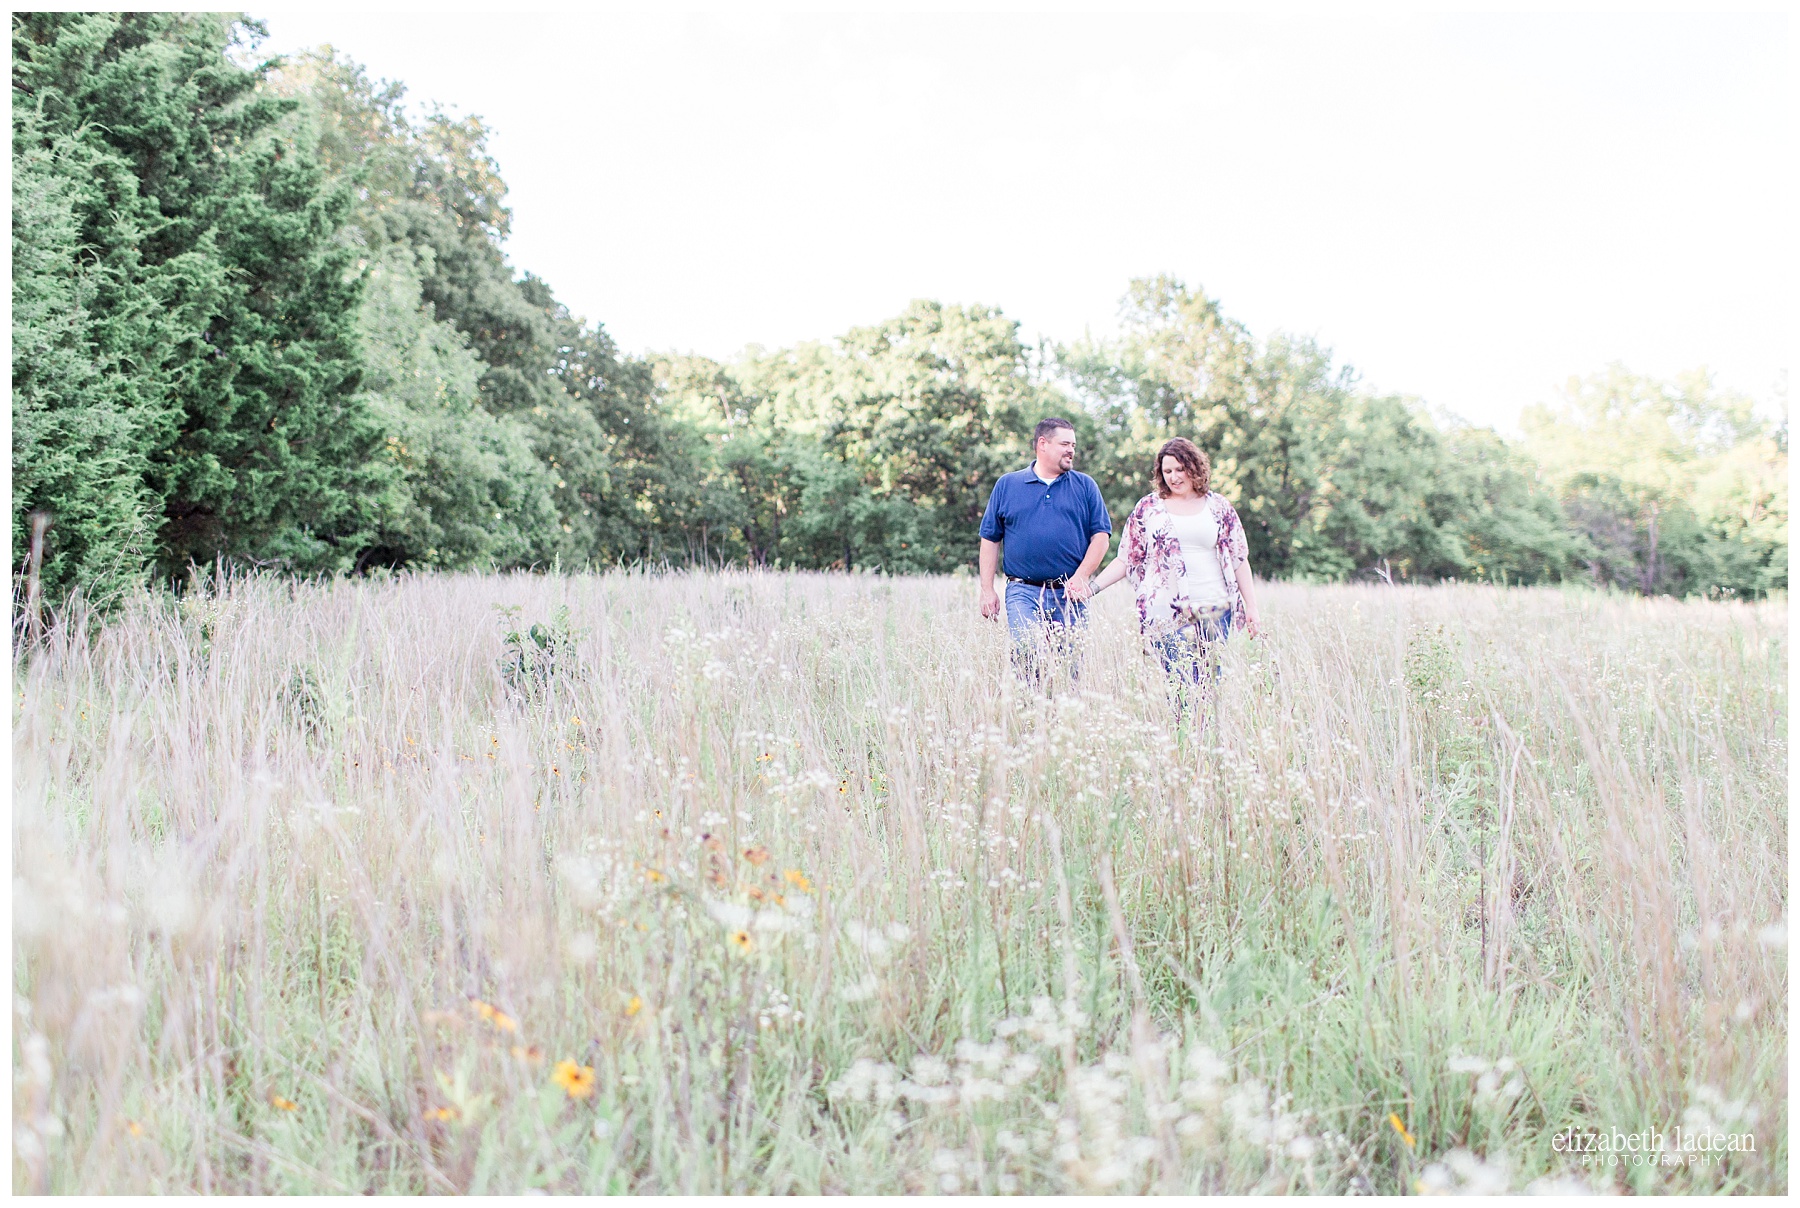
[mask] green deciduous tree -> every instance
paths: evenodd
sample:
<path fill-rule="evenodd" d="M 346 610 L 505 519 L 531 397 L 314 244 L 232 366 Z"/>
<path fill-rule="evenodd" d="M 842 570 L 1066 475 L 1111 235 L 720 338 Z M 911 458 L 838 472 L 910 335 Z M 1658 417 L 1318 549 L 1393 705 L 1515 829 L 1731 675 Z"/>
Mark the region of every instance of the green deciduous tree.
<path fill-rule="evenodd" d="M 545 535 L 557 526 L 552 470 L 533 453 L 531 431 L 511 416 L 493 417 L 476 402 L 482 365 L 454 325 L 432 319 L 422 304 L 415 251 L 398 244 L 383 248 L 369 270 L 359 320 L 363 337 L 364 382 L 372 409 L 386 436 L 379 461 L 387 471 L 375 542 L 362 552 L 363 563 L 454 567 L 516 565 L 530 560 Z"/>
<path fill-rule="evenodd" d="M 1030 424 L 1066 402 L 1035 379 L 1015 323 L 994 309 L 916 302 L 899 316 L 880 324 L 854 329 L 830 344 L 814 343 L 774 353 L 753 350 L 731 367 L 696 358 L 671 358 L 658 365 L 658 379 L 671 416 L 702 436 L 690 458 L 708 503 L 688 513 L 720 533 L 717 544 L 759 564 L 909 571 L 946 571 L 973 562 L 976 528 L 995 478 L 1025 463 Z"/>
<path fill-rule="evenodd" d="M 363 69 L 326 49 L 293 59 L 271 82 L 272 90 L 305 103 L 324 164 L 358 199 L 350 220 L 351 240 L 367 263 L 387 263 L 387 248 L 406 248 L 419 289 L 415 304 L 426 322 L 456 331 L 476 372 L 473 408 L 461 414 L 459 431 L 485 449 L 482 466 L 512 465 L 518 473 L 482 470 L 485 486 L 436 496 L 412 491 L 404 508 L 387 510 L 389 522 L 371 558 L 394 563 L 520 566 L 606 562 L 686 552 L 679 496 L 688 488 L 679 472 L 685 437 L 656 412 L 648 364 L 622 356 L 604 330 L 574 318 L 540 278 L 515 276 L 502 249 L 511 221 L 504 180 L 487 148 L 488 130 L 477 116 L 455 117 L 435 107 L 416 120 L 407 113 L 401 86 L 371 81 Z M 390 401 L 382 407 L 387 447 L 404 437 L 401 427 L 418 409 Z M 486 543 L 476 539 L 467 518 L 486 514 L 495 532 Z M 516 463 L 521 435 L 537 466 L 529 471 Z M 446 544 L 439 536 L 452 527 L 468 536 Z"/>
<path fill-rule="evenodd" d="M 1560 492 L 1593 579 L 1649 594 L 1658 592 L 1757 595 L 1786 586 L 1786 411 L 1776 420 L 1759 416 L 1749 397 L 1717 389 L 1704 371 L 1663 382 L 1614 366 L 1603 373 L 1571 381 L 1559 405 L 1528 408 L 1522 418 L 1529 449 Z"/>
<path fill-rule="evenodd" d="M 1361 573 L 1400 579 L 1462 577 L 1531 582 L 1561 575 L 1569 563 L 1571 544 L 1560 535 L 1557 508 L 1522 458 L 1491 456 L 1501 445 L 1497 437 L 1441 427 L 1414 404 L 1357 390 L 1355 376 L 1312 340 L 1277 335 L 1259 344 L 1213 300 L 1167 276 L 1134 281 L 1122 305 L 1122 333 L 1116 340 L 1083 342 L 1058 350 L 1061 373 L 1092 419 L 1094 451 L 1083 462 L 1099 479 L 1116 516 L 1149 489 L 1150 462 L 1163 440 L 1185 435 L 1209 451 L 1217 487 L 1238 508 L 1258 573 L 1333 579 Z"/>

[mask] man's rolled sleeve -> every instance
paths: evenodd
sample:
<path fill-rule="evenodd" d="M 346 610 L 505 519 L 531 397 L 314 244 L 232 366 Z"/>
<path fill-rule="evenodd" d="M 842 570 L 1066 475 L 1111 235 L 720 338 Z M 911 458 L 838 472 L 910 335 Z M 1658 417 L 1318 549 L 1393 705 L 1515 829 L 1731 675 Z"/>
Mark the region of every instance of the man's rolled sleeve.
<path fill-rule="evenodd" d="M 1088 538 L 1103 533 L 1110 535 L 1113 531 L 1109 513 L 1106 508 L 1103 496 L 1096 483 L 1090 487 L 1088 527 Z"/>
<path fill-rule="evenodd" d="M 1000 513 L 999 499 L 1001 492 L 1000 484 L 996 485 L 991 491 L 980 529 L 980 538 L 992 541 L 1001 541 L 1003 537 L 1003 525 Z"/>

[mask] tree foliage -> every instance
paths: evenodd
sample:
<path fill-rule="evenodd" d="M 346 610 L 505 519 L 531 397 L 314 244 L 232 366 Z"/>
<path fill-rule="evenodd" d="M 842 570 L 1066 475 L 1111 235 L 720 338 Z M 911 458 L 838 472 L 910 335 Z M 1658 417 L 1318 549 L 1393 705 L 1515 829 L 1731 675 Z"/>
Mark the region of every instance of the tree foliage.
<path fill-rule="evenodd" d="M 1553 499 L 1537 484 L 1531 467 L 1489 434 L 1437 424 L 1415 405 L 1357 390 L 1354 374 L 1311 340 L 1279 335 L 1259 343 L 1212 299 L 1167 276 L 1133 281 L 1122 308 L 1122 335 L 1113 341 L 1086 341 L 1059 351 L 1060 369 L 1091 420 L 1097 455 L 1087 460 L 1117 515 L 1148 490 L 1151 461 L 1163 440 L 1186 434 L 1208 450 L 1217 487 L 1232 500 L 1244 522 L 1252 560 L 1260 573 L 1334 579 L 1356 574 L 1427 580 L 1450 577 L 1513 582 L 1546 582 L 1567 572 L 1570 555 Z"/>
<path fill-rule="evenodd" d="M 1522 417 L 1529 449 L 1560 494 L 1592 578 L 1642 592 L 1757 595 L 1786 587 L 1787 518 L 1785 401 L 1778 418 L 1761 417 L 1749 397 L 1717 389 L 1709 375 L 1695 372 L 1670 383 L 1657 381 L 1614 366 L 1600 374 L 1570 382 L 1560 407 L 1530 407 Z"/>
<path fill-rule="evenodd" d="M 1168 436 L 1189 435 L 1211 453 L 1216 484 L 1239 508 L 1259 574 L 1330 579 L 1592 581 L 1644 592 L 1760 594 L 1786 587 L 1786 427 L 1700 376 L 1662 384 L 1617 370 L 1574 384 L 1561 408 L 1528 411 L 1523 445 L 1427 412 L 1417 401 L 1370 393 L 1316 341 L 1279 334 L 1259 339 L 1203 292 L 1165 275 L 1130 283 L 1118 338 L 1034 349 L 1000 310 L 919 300 L 891 319 L 783 350 L 749 349 L 735 361 L 630 355 L 507 260 L 508 193 L 480 118 L 424 107 L 330 49 L 257 63 L 255 22 L 211 14 L 21 13 L 13 18 L 13 546 L 23 552 L 36 511 L 53 518 L 42 574 L 47 594 L 106 596 L 217 558 L 314 574 L 384 567 L 493 568 L 696 562 L 938 573 L 972 566 L 977 523 L 994 479 L 1026 463 L 1031 425 L 1050 413 L 1069 417 L 1116 521 L 1148 490 L 1150 458 Z"/>
<path fill-rule="evenodd" d="M 23 448 L 15 440 L 15 536 L 34 508 L 57 515 L 51 555 L 71 587 L 81 566 L 130 578 L 131 550 L 143 550 L 167 571 L 222 555 L 309 570 L 347 568 L 368 533 L 369 459 L 377 434 L 356 397 L 358 368 L 353 345 L 359 283 L 348 270 L 349 251 L 335 238 L 351 203 L 347 193 L 327 187 L 308 143 L 283 121 L 293 103 L 258 94 L 259 70 L 238 66 L 229 53 L 252 28 L 208 14 L 19 13 L 13 17 L 14 159 L 29 164 L 27 207 L 14 211 L 15 242 L 37 268 L 13 281 L 26 326 L 24 392 L 15 389 L 15 411 L 30 418 Z M 59 472 L 43 442 L 74 434 L 75 449 L 105 441 L 99 464 Z M 59 293 L 74 305 L 54 337 L 40 324 Z M 21 226 L 47 210 L 52 229 L 32 233 Z M 115 536 L 106 530 L 112 518 L 133 517 Z"/>
<path fill-rule="evenodd" d="M 93 174 L 92 147 L 67 135 L 45 138 L 36 111 L 15 112 L 13 176 L 13 548 L 27 550 L 31 514 L 40 510 L 54 515 L 59 539 L 50 543 L 42 569 L 43 587 L 55 597 L 81 586 L 92 596 L 111 597 L 138 579 L 158 525 L 143 441 L 124 367 L 105 348 L 91 305 L 102 269 L 82 257 L 79 181 Z"/>

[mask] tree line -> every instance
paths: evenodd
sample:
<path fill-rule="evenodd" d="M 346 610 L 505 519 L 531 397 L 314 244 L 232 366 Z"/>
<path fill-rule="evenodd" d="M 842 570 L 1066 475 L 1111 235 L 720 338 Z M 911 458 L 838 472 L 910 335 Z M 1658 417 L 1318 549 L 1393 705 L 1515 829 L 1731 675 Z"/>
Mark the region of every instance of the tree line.
<path fill-rule="evenodd" d="M 18 570 L 37 516 L 48 520 L 40 575 L 46 597 L 104 599 L 217 562 L 310 574 L 366 573 L 376 568 L 569 568 L 623 564 L 723 564 L 942 573 L 973 565 L 976 526 L 994 477 L 1026 463 L 1029 427 L 1047 413 L 1069 417 L 1116 519 L 1145 491 L 1150 454 L 1167 435 L 1190 435 L 1212 454 L 1216 479 L 1242 515 L 1258 572 L 1281 577 L 1601 583 L 1646 593 L 1758 596 L 1786 586 L 1786 425 L 1700 375 L 1668 384 L 1614 369 L 1572 385 L 1561 407 L 1528 410 L 1520 443 L 1359 387 L 1354 373 L 1309 339 L 1254 336 L 1203 293 L 1167 276 L 1131 282 L 1117 338 L 1032 347 L 999 309 L 919 300 L 893 319 L 791 349 L 751 349 L 735 360 L 630 354 L 558 302 L 549 284 L 508 264 L 506 189 L 479 118 L 408 108 L 403 91 L 332 51 L 259 61 L 257 23 L 219 14 L 22 13 L 13 15 L 13 540 Z"/>

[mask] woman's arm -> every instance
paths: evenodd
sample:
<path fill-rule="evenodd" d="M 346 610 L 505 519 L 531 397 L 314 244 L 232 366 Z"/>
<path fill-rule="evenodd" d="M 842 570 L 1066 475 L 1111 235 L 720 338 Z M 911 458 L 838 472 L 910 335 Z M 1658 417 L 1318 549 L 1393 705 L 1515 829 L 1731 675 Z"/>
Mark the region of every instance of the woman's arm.
<path fill-rule="evenodd" d="M 1142 558 L 1141 543 L 1143 535 L 1142 500 L 1127 518 L 1118 554 L 1114 559 L 1093 581 L 1092 590 L 1095 594 L 1127 577 L 1134 560 L 1140 562 Z"/>
<path fill-rule="evenodd" d="M 1125 577 L 1128 561 L 1122 550 L 1121 553 L 1092 580 L 1091 588 L 1092 594 L 1097 594 Z"/>
<path fill-rule="evenodd" d="M 1253 576 L 1247 558 L 1236 562 L 1236 580 L 1244 602 L 1245 617 L 1244 621 L 1246 633 L 1253 639 L 1259 636 L 1259 613 L 1254 591 Z"/>

